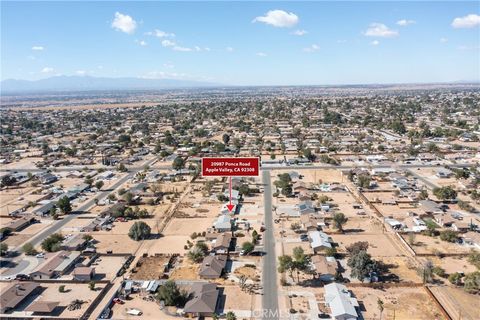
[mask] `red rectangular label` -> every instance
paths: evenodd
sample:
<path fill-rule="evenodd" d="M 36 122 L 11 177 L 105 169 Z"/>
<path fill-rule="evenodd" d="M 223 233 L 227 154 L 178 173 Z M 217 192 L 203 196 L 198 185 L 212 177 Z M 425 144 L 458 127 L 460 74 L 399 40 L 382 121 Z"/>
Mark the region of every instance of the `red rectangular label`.
<path fill-rule="evenodd" d="M 259 176 L 259 158 L 253 157 L 249 157 L 247 158 L 202 158 L 202 176 Z"/>

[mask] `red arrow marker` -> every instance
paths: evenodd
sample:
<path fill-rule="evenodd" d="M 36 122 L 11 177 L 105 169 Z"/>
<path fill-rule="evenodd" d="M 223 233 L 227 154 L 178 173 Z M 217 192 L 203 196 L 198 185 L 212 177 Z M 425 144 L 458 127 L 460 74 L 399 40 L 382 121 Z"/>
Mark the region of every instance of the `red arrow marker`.
<path fill-rule="evenodd" d="M 228 205 L 226 206 L 229 211 L 229 212 L 233 212 L 232 211 L 235 206 L 235 205 L 232 204 L 232 178 L 230 175 L 229 180 L 229 187 L 230 197 L 230 201 Z"/>

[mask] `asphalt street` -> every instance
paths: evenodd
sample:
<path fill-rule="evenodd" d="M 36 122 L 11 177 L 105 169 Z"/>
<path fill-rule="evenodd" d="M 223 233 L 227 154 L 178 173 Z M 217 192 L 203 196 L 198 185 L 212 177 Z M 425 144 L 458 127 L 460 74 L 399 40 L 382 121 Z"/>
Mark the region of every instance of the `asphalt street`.
<path fill-rule="evenodd" d="M 262 300 L 263 310 L 262 319 L 279 319 L 277 276 L 275 245 L 275 240 L 273 230 L 272 205 L 271 179 L 269 171 L 263 171 L 262 175 L 264 187 L 264 207 L 265 227 L 266 229 L 264 235 L 264 249 L 266 253 L 263 260 L 263 271 L 262 275 L 263 279 L 263 295 Z"/>

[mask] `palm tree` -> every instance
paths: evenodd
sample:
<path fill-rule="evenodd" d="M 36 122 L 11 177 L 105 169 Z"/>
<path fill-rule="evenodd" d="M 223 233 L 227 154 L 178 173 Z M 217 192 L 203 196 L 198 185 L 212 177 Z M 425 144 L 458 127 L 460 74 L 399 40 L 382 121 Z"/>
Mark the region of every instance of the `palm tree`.
<path fill-rule="evenodd" d="M 377 304 L 378 308 L 380 312 L 380 320 L 382 319 L 382 315 L 384 308 L 384 302 L 379 298 L 378 297 Z"/>

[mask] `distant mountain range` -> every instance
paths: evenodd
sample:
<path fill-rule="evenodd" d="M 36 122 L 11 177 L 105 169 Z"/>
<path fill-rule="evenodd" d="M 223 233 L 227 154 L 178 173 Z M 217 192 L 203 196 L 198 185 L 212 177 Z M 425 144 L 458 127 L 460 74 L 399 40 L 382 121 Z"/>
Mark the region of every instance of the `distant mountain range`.
<path fill-rule="evenodd" d="M 27 80 L 8 79 L 1 81 L 0 88 L 2 92 L 19 92 L 64 91 L 68 90 L 77 91 L 108 90 L 140 90 L 144 89 L 148 90 L 178 88 L 211 87 L 219 86 L 219 84 L 198 81 L 169 79 L 152 79 L 128 77 L 116 78 L 97 77 L 85 76 L 56 76 L 48 78 L 33 81 Z"/>

